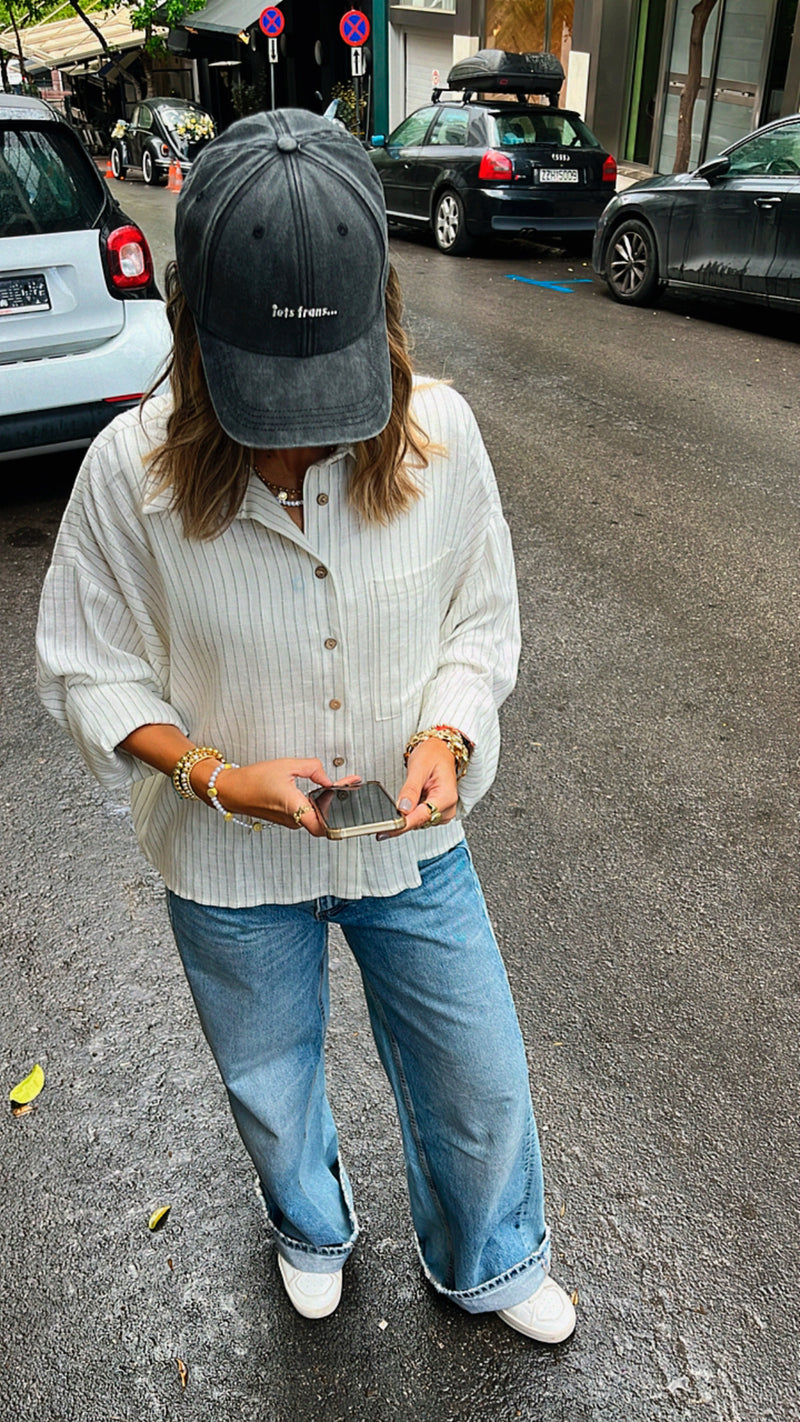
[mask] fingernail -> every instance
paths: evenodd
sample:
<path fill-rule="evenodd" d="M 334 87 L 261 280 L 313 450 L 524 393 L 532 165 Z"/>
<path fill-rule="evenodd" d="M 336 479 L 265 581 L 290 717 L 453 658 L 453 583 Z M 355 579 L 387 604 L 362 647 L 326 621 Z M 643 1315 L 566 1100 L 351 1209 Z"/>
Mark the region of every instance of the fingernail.
<path fill-rule="evenodd" d="M 382 841 L 390 837 L 388 833 L 378 833 L 375 840 Z"/>
<path fill-rule="evenodd" d="M 410 812 L 412 808 L 412 801 L 407 797 L 403 797 L 398 803 L 398 808 L 401 812 L 406 813 Z"/>

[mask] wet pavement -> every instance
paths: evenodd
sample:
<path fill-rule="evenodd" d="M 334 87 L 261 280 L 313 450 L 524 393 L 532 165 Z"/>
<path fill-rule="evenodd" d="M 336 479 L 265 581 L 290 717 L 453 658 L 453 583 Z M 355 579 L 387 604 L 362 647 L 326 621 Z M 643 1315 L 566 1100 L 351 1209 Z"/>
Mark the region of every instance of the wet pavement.
<path fill-rule="evenodd" d="M 252 1182 L 175 958 L 158 881 L 137 853 L 126 808 L 101 792 L 33 697 L 30 649 L 37 595 L 69 481 L 64 460 L 3 465 L 0 576 L 3 610 L 3 934 L 7 972 L 0 1019 L 6 1089 L 41 1061 L 47 1084 L 30 1115 L 6 1119 L 2 1137 L 6 1293 L 0 1306 L 0 1417 L 18 1422 L 142 1422 L 149 1418 L 234 1422 L 455 1422 L 474 1417 L 531 1422 L 795 1422 L 800 1416 L 795 1291 L 798 1279 L 798 1054 L 796 718 L 798 592 L 797 351 L 792 328 L 756 314 L 669 303 L 655 312 L 613 305 L 581 262 L 515 242 L 461 262 L 400 236 L 393 243 L 421 370 L 451 379 L 473 403 L 495 462 L 518 558 L 525 640 L 520 686 L 504 712 L 504 750 L 498 783 L 470 820 L 469 834 L 519 1005 L 543 1147 L 557 1276 L 580 1300 L 575 1339 L 548 1352 L 489 1318 L 467 1318 L 426 1287 L 413 1249 L 393 1107 L 372 1046 L 357 974 L 341 941 L 333 940 L 330 1089 L 363 1231 L 337 1315 L 314 1325 L 295 1316 L 283 1297 Z M 169 254 L 174 195 L 130 182 L 121 200 L 150 236 L 160 271 Z M 162 1230 L 147 1230 L 152 1209 L 172 1205 Z"/>

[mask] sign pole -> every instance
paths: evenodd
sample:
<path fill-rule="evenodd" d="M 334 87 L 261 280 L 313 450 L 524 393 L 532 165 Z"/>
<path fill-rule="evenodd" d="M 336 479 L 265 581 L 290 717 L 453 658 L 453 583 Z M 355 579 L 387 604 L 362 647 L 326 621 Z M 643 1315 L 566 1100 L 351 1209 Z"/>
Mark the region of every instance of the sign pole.
<path fill-rule="evenodd" d="M 262 31 L 268 38 L 268 60 L 270 68 L 270 86 L 271 108 L 274 112 L 276 106 L 275 85 L 275 68 L 278 62 L 278 36 L 283 32 L 285 21 L 282 12 L 272 5 L 263 10 L 259 18 L 259 24 Z"/>
<path fill-rule="evenodd" d="M 362 47 L 370 33 L 370 25 L 368 17 L 360 10 L 348 10 L 341 18 L 339 29 L 341 37 L 351 50 L 351 73 L 355 98 L 355 137 L 361 139 L 361 79 L 364 73 L 364 56 Z"/>

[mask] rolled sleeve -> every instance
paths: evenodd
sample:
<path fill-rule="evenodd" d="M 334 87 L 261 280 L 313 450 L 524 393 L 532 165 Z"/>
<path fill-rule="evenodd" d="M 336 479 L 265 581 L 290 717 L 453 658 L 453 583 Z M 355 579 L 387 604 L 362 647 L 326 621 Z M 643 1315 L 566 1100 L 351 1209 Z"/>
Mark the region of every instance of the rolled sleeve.
<path fill-rule="evenodd" d="M 37 683 L 42 702 L 59 724 L 72 735 L 93 774 L 107 790 L 120 790 L 153 771 L 115 747 L 140 725 L 159 723 L 182 725 L 180 719 L 166 698 L 165 687 L 144 652 L 144 636 L 122 594 L 98 586 L 72 566 L 57 562 L 49 569 L 42 595 L 37 632 Z"/>
<path fill-rule="evenodd" d="M 419 720 L 420 728 L 442 723 L 458 728 L 475 746 L 467 774 L 460 783 L 461 806 L 466 814 L 492 785 L 497 769 L 500 745 L 498 710 L 515 685 L 520 649 L 520 630 L 517 588 L 511 538 L 500 505 L 493 474 L 481 440 L 477 452 L 483 484 L 486 514 L 480 525 L 476 524 L 457 589 L 442 625 L 438 670 L 426 687 Z"/>

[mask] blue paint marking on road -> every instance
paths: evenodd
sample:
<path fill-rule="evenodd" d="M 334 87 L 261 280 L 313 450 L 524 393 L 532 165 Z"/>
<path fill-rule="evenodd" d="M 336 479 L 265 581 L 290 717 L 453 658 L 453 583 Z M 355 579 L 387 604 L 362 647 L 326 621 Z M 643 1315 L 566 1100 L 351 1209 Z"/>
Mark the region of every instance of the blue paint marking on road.
<path fill-rule="evenodd" d="M 513 274 L 506 274 L 507 279 L 549 290 L 570 294 L 576 284 L 592 283 L 592 278 L 580 278 L 570 279 L 570 285 L 546 280 L 537 280 Z"/>

